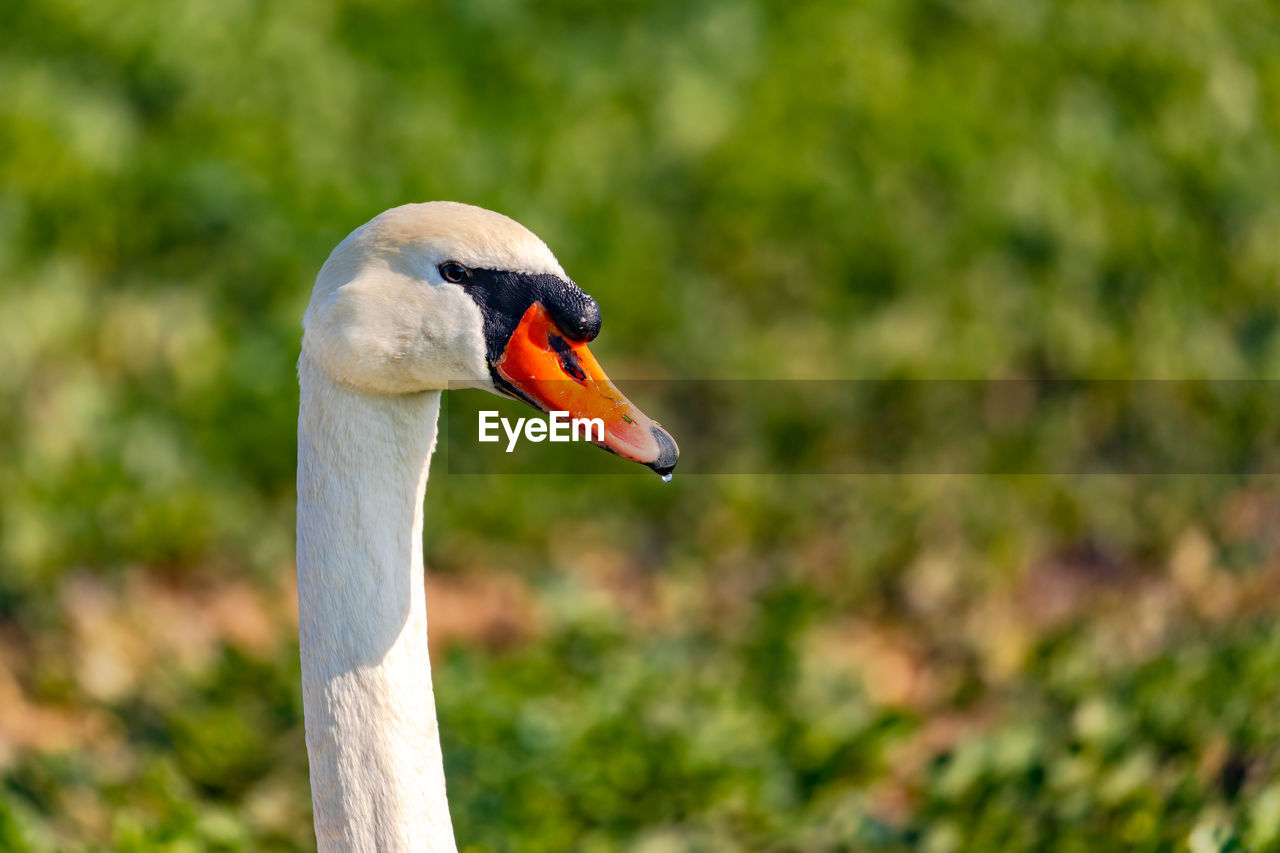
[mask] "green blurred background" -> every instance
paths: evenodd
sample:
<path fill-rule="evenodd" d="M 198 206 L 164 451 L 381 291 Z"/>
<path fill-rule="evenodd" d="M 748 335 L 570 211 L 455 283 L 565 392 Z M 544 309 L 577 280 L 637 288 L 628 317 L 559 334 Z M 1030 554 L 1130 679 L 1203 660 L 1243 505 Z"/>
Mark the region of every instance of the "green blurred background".
<path fill-rule="evenodd" d="M 0 850 L 301 850 L 313 846 L 298 684 L 292 553 L 298 324 L 318 265 L 350 229 L 394 204 L 447 197 L 501 210 L 537 231 L 604 310 L 605 332 L 592 348 L 619 378 L 964 378 L 1270 378 L 1280 373 L 1280 11 L 1268 1 L 869 0 L 865 2 L 453 2 L 9 0 L 0 16 Z M 464 851 L 1233 850 L 1280 849 L 1280 513 L 1275 480 L 1262 477 L 691 477 L 451 476 L 437 471 L 427 495 L 426 549 L 438 699 L 454 823 Z"/>

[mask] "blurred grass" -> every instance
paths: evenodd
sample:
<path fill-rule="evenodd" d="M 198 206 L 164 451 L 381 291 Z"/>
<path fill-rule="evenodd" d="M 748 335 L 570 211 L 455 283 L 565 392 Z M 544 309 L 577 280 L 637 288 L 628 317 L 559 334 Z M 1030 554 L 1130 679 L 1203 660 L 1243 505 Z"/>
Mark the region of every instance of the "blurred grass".
<path fill-rule="evenodd" d="M 298 323 L 316 268 L 351 227 L 403 201 L 450 197 L 505 211 L 540 233 L 605 311 L 597 353 L 616 378 L 1140 377 L 1273 378 L 1280 372 L 1280 13 L 1267 2 L 977 2 L 623 3 L 185 2 L 168 5 L 19 0 L 6 6 L 0 44 L 0 700 L 0 848 L 19 850 L 297 850 L 312 845 L 287 576 L 291 567 Z M 1240 850 L 1280 846 L 1276 497 L 1269 478 L 679 478 L 668 488 L 641 478 L 451 478 L 437 472 L 427 499 L 427 557 L 437 583 L 513 568 L 531 616 L 496 633 L 483 622 L 441 647 L 436 677 L 453 812 L 466 850 Z"/>

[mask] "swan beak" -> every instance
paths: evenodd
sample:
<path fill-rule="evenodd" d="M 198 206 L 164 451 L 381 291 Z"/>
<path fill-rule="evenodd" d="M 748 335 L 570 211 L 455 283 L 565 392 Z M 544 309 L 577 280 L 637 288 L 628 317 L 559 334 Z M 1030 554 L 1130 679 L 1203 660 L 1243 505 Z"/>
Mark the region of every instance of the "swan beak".
<path fill-rule="evenodd" d="M 624 458 L 644 464 L 668 480 L 678 460 L 679 450 L 670 434 L 631 403 L 613 384 L 583 341 L 573 341 L 557 326 L 541 302 L 534 302 L 525 313 L 507 343 L 503 353 L 493 366 L 500 389 L 545 412 L 566 411 L 571 418 L 600 419 L 604 424 L 603 440 L 594 443 Z"/>

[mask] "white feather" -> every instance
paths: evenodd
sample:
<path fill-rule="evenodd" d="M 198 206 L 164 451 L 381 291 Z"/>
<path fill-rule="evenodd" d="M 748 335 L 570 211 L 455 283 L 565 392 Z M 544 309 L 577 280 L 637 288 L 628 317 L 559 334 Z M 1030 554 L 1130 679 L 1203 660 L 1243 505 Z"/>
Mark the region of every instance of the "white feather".
<path fill-rule="evenodd" d="M 442 390 L 454 381 L 490 389 L 481 316 L 475 303 L 459 286 L 443 281 L 435 267 L 448 259 L 471 266 L 565 275 L 552 254 L 536 236 L 507 217 L 467 205 L 439 202 L 391 209 L 355 231 L 335 249 L 318 276 L 306 315 L 299 371 L 301 398 L 298 438 L 298 582 L 304 712 L 317 836 L 320 851 L 428 851 L 456 851 L 447 802 L 428 653 L 426 604 L 422 558 L 422 507 Z"/>

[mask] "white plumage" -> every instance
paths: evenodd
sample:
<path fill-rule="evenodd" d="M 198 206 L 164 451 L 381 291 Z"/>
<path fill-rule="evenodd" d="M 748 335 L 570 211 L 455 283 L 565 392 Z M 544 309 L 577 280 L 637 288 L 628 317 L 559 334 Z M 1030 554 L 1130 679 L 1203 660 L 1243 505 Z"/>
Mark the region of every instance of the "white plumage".
<path fill-rule="evenodd" d="M 456 849 L 447 803 L 428 652 L 420 518 L 442 390 L 457 381 L 496 392 L 493 344 L 486 350 L 486 317 L 467 290 L 442 278 L 441 264 L 567 278 L 544 242 L 510 218 L 471 206 L 438 202 L 393 208 L 355 231 L 335 249 L 319 274 L 305 318 L 299 373 L 301 399 L 298 437 L 298 573 L 303 699 L 318 845 L 321 851 L 452 851 Z M 606 446 L 666 474 L 675 465 L 675 443 L 615 390 L 601 371 L 578 383 L 582 393 L 620 413 Z M 526 359 L 555 366 L 568 345 L 593 365 L 581 338 L 544 351 L 522 340 Z M 534 306 L 524 317 L 531 322 L 547 322 Z M 564 291 L 591 301 L 565 279 Z"/>

